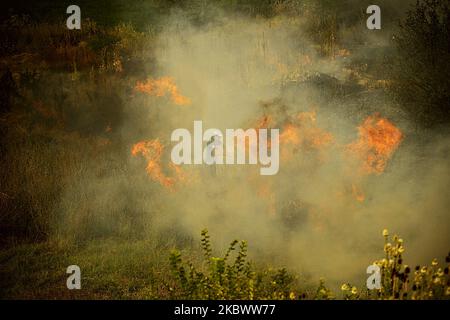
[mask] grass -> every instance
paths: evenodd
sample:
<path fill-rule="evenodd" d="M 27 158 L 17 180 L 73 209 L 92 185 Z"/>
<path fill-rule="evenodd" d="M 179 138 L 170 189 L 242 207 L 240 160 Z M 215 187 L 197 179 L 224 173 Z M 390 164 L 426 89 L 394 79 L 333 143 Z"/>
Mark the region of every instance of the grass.
<path fill-rule="evenodd" d="M 1 297 L 11 299 L 87 299 L 151 299 L 168 297 L 168 293 L 164 287 L 165 274 L 169 267 L 166 251 L 161 249 L 156 250 L 151 243 L 142 241 L 125 242 L 111 239 L 102 241 L 93 241 L 88 244 L 76 246 L 58 243 L 46 243 L 21 245 L 2 252 L 0 256 L 1 265 L 0 272 L 0 278 L 4 279 L 1 283 Z M 80 266 L 82 273 L 82 290 L 66 290 L 66 268 L 73 264 Z"/>
<path fill-rule="evenodd" d="M 149 205 L 158 195 L 149 183 L 136 184 L 139 176 L 124 164 L 129 156 L 129 147 L 124 145 L 120 131 L 123 118 L 144 118 L 154 106 L 136 107 L 144 103 L 130 93 L 136 82 L 156 73 L 153 62 L 159 19 L 171 9 L 164 1 L 101 2 L 90 6 L 84 0 L 78 4 L 83 8 L 83 27 L 80 32 L 69 32 L 59 18 L 50 23 L 34 21 L 34 17 L 13 13 L 0 27 L 1 86 L 6 89 L 1 94 L 0 125 L 0 299 L 146 299 L 192 298 L 205 299 L 365 299 L 414 299 L 449 298 L 448 266 L 440 267 L 433 261 L 430 266 L 408 267 L 401 258 L 402 244 L 397 236 L 392 242 L 385 237 L 384 258 L 375 262 L 382 268 L 384 277 L 383 289 L 374 293 L 359 292 L 354 285 L 345 282 L 340 293 L 331 292 L 324 281 L 314 284 L 302 282 L 302 278 L 288 269 L 248 261 L 246 241 L 233 241 L 227 251 L 218 255 L 210 243 L 208 233 L 203 231 L 201 247 L 191 246 L 190 239 L 174 240 L 169 236 L 158 238 L 149 232 L 153 217 L 161 212 Z M 314 18 L 307 32 L 318 49 L 318 54 L 333 60 L 342 40 L 338 36 L 338 17 L 328 13 L 323 19 Z M 296 2 L 250 1 L 233 2 L 239 12 L 253 16 L 273 16 L 272 5 L 281 11 L 294 12 Z M 80 266 L 82 273 L 82 290 L 66 290 L 66 267 L 73 264 Z M 139 136 L 149 128 L 148 124 L 139 123 L 128 135 Z M 193 1 L 190 14 L 195 14 L 204 1 Z M 108 187 L 107 182 L 113 178 L 120 182 L 117 190 Z M 206 10 L 206 15 L 197 20 L 210 19 L 217 12 Z M 44 1 L 39 3 L 45 11 L 49 3 Z M 48 14 L 59 16 L 59 7 Z M 91 184 L 92 178 L 105 189 Z M 294 68 L 288 68 L 286 78 L 292 73 Z M 120 204 L 107 202 L 112 197 Z M 181 0 L 177 6 L 189 5 Z M 226 1 L 217 1 L 226 8 Z M 146 199 L 145 204 L 135 199 Z"/>
<path fill-rule="evenodd" d="M 401 256 L 404 249 L 403 240 L 396 236 L 391 239 L 395 241 L 390 243 L 386 234 L 384 247 L 385 257 L 374 262 L 382 268 L 382 289 L 359 291 L 357 287 L 347 283 L 342 284 L 341 292 L 334 292 L 328 288 L 324 280 L 314 287 L 309 283 L 301 281 L 301 277 L 284 268 L 276 268 L 247 260 L 247 242 L 234 240 L 222 256 L 217 257 L 213 253 L 208 233 L 204 229 L 200 247 L 186 247 L 181 254 L 170 242 L 165 246 L 156 246 L 154 241 L 124 241 L 120 239 L 110 239 L 91 241 L 75 245 L 61 242 L 49 242 L 38 244 L 24 244 L 13 247 L 0 253 L 0 298 L 5 299 L 263 299 L 404 299 L 422 300 L 427 299 L 450 299 L 450 279 L 449 275 L 450 255 L 446 258 L 447 266 L 441 267 L 435 259 L 430 266 L 418 266 L 413 270 L 403 262 Z M 73 263 L 81 268 L 81 290 L 67 290 L 66 285 L 66 268 Z"/>

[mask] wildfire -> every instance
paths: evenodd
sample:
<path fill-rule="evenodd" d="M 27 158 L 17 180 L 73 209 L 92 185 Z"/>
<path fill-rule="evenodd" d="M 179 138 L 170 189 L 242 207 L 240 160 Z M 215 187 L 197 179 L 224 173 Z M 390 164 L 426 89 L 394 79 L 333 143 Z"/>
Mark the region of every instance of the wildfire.
<path fill-rule="evenodd" d="M 316 123 L 316 112 L 299 112 L 294 118 L 293 123 L 289 123 L 284 126 L 283 131 L 280 136 L 280 143 L 299 145 L 302 145 L 307 148 L 316 148 L 316 149 L 329 144 L 333 141 L 333 135 L 318 127 Z"/>
<path fill-rule="evenodd" d="M 361 184 L 363 177 L 373 174 L 380 174 L 384 171 L 388 161 L 403 139 L 403 134 L 393 123 L 378 114 L 374 114 L 366 118 L 358 127 L 358 139 L 342 148 L 337 148 L 346 154 L 350 155 L 360 163 L 360 170 L 354 170 L 349 161 L 343 167 L 352 169 L 347 173 L 352 182 L 345 187 L 345 196 L 349 196 L 362 203 L 367 199 Z M 281 159 L 285 161 L 294 161 L 297 152 L 310 152 L 319 160 L 324 160 L 323 156 L 329 157 L 334 149 L 329 148 L 335 141 L 334 135 L 317 125 L 316 112 L 301 112 L 293 115 L 270 113 L 256 120 L 253 124 L 258 130 L 264 128 L 277 127 L 281 128 L 279 136 Z M 132 148 L 131 152 L 133 156 L 142 155 L 147 162 L 146 170 L 150 178 L 173 192 L 175 184 L 193 181 L 190 173 L 188 179 L 184 170 L 170 162 L 165 165 L 163 160 L 164 146 L 159 139 L 137 142 Z M 277 211 L 276 192 L 271 184 L 266 181 L 255 180 L 253 182 L 257 189 L 257 195 L 267 201 L 267 207 L 269 214 L 273 216 Z M 248 139 L 244 147 L 249 148 L 249 143 L 254 140 Z M 165 174 L 165 168 L 172 174 Z M 299 158 L 301 166 L 303 159 Z"/>
<path fill-rule="evenodd" d="M 282 133 L 280 135 L 280 142 L 286 144 L 292 144 L 296 145 L 300 144 L 301 141 L 299 133 L 299 128 L 296 126 L 292 124 L 287 124 L 283 129 Z"/>
<path fill-rule="evenodd" d="M 277 115 L 273 114 L 267 114 L 258 119 L 254 123 L 254 125 L 257 130 L 261 128 L 281 128 L 279 138 L 280 143 L 281 159 L 286 160 L 290 160 L 299 149 L 303 149 L 305 151 L 310 151 L 314 150 L 322 152 L 323 147 L 329 146 L 335 140 L 332 134 L 319 127 L 316 122 L 316 113 L 312 111 L 310 112 L 300 112 L 291 117 L 282 113 Z M 270 141 L 268 141 L 268 147 L 270 150 Z M 324 154 L 319 154 L 317 155 L 321 156 Z"/>
<path fill-rule="evenodd" d="M 332 134 L 318 127 L 316 123 L 316 116 L 315 112 L 299 112 L 290 122 L 285 124 L 280 135 L 280 145 L 285 146 L 282 149 L 282 159 L 289 159 L 293 153 L 285 148 L 288 144 L 294 147 L 300 147 L 306 150 L 319 150 L 323 147 L 330 145 L 333 141 L 333 137 Z"/>
<path fill-rule="evenodd" d="M 272 116 L 268 115 L 264 115 L 256 121 L 254 126 L 258 135 L 260 129 L 268 128 L 272 128 L 274 125 L 274 120 Z M 269 138 L 267 141 L 267 146 L 270 151 L 271 146 L 271 142 Z M 250 144 L 246 141 L 246 149 L 247 147 L 249 151 L 250 150 L 253 148 L 250 148 Z"/>
<path fill-rule="evenodd" d="M 272 127 L 273 125 L 273 117 L 269 115 L 266 115 L 257 120 L 255 127 L 257 130 L 259 129 Z"/>
<path fill-rule="evenodd" d="M 381 118 L 379 114 L 374 114 L 376 115 L 369 116 L 358 129 L 359 133 L 359 140 L 348 145 L 348 150 L 363 161 L 361 168 L 362 172 L 366 174 L 381 174 L 385 169 L 387 162 L 399 145 L 403 137 L 401 131 L 387 119 Z"/>
<path fill-rule="evenodd" d="M 140 154 L 146 159 L 147 163 L 146 170 L 151 179 L 158 182 L 163 186 L 167 188 L 172 189 L 177 179 L 173 177 L 167 177 L 163 172 L 161 163 L 161 159 L 164 149 L 164 145 L 157 139 L 153 139 L 155 140 L 144 141 L 136 143 L 132 148 L 131 152 L 134 157 Z M 180 180 L 184 180 L 182 169 L 171 163 L 170 166 L 175 172 L 175 176 Z"/>
<path fill-rule="evenodd" d="M 190 105 L 192 100 L 180 94 L 173 78 L 171 77 L 162 77 L 158 79 L 149 79 L 145 82 L 138 81 L 135 87 L 135 91 L 145 93 L 152 96 L 161 97 L 169 95 L 172 102 L 177 105 Z"/>

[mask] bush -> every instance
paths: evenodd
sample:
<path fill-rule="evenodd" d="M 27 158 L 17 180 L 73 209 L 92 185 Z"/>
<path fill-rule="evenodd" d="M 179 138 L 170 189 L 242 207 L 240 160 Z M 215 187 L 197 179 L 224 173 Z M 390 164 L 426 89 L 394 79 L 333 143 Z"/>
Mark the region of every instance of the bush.
<path fill-rule="evenodd" d="M 450 113 L 447 105 L 450 100 L 450 79 L 448 75 L 450 71 L 450 44 L 449 40 L 450 28 L 450 6 L 448 0 L 419 0 L 413 9 L 409 11 L 405 20 L 401 24 L 399 33 L 395 38 L 399 55 L 395 59 L 393 71 L 393 92 L 405 109 L 416 122 L 427 127 L 450 123 Z"/>
<path fill-rule="evenodd" d="M 284 269 L 273 271 L 271 269 L 259 271 L 255 269 L 254 265 L 247 260 L 247 242 L 235 240 L 231 243 L 223 257 L 216 257 L 212 256 L 212 248 L 207 230 L 203 230 L 201 234 L 202 238 L 201 243 L 205 261 L 206 270 L 201 270 L 195 267 L 192 262 L 187 262 L 182 259 L 181 253 L 177 250 L 172 251 L 170 257 L 170 262 L 177 284 L 177 288 L 170 288 L 175 298 L 203 299 L 246 299 L 250 300 L 255 299 L 294 299 L 297 295 L 293 290 L 296 278 Z M 237 248 L 237 251 L 234 259 L 231 258 L 232 254 Z"/>
<path fill-rule="evenodd" d="M 203 230 L 201 240 L 205 269 L 199 269 L 191 262 L 183 260 L 181 253 L 177 250 L 171 251 L 170 262 L 175 279 L 175 286 L 170 288 L 172 298 L 191 299 L 208 299 L 212 300 L 227 299 L 305 299 L 309 298 L 319 300 L 336 299 L 334 294 L 325 284 L 322 278 L 316 290 L 302 291 L 298 288 L 297 277 L 290 273 L 284 268 L 276 270 L 268 269 L 256 270 L 255 266 L 247 260 L 247 242 L 234 240 L 230 245 L 223 257 L 212 257 L 212 249 L 207 230 Z M 389 239 L 388 230 L 383 230 L 385 257 L 372 263 L 379 266 L 381 274 L 381 289 L 359 290 L 356 286 L 346 283 L 341 286 L 342 298 L 346 300 L 367 299 L 411 299 L 415 300 L 434 299 L 448 299 L 450 295 L 450 280 L 448 272 L 449 265 L 442 269 L 435 258 L 430 266 L 416 266 L 414 274 L 411 268 L 403 262 L 404 245 L 403 240 L 396 235 Z M 232 252 L 237 249 L 235 259 L 231 259 Z M 450 263 L 450 253 L 446 258 L 446 262 Z"/>

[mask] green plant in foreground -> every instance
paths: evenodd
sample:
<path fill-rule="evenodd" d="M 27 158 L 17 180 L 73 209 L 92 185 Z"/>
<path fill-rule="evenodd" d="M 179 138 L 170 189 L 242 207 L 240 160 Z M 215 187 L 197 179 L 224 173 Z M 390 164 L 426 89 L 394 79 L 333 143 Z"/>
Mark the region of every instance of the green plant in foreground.
<path fill-rule="evenodd" d="M 395 235 L 389 240 L 389 233 L 386 229 L 382 232 L 384 239 L 384 249 L 385 257 L 372 263 L 380 267 L 381 274 L 381 288 L 369 291 L 367 298 L 382 299 L 411 299 L 415 300 L 432 299 L 448 299 L 450 296 L 450 279 L 448 274 L 449 264 L 443 269 L 439 267 L 437 259 L 432 260 L 431 266 L 416 266 L 413 275 L 410 267 L 404 263 L 403 256 L 405 250 L 404 245 L 404 240 Z M 354 299 L 359 297 L 357 292 L 356 287 L 352 287 L 348 284 L 344 284 L 341 288 L 344 294 L 344 299 Z M 446 264 L 450 263 L 450 252 L 446 258 Z"/>
<path fill-rule="evenodd" d="M 247 250 L 247 242 L 235 240 L 231 242 L 223 257 L 214 257 L 212 254 L 212 249 L 209 236 L 207 230 L 203 230 L 201 234 L 201 245 L 205 260 L 206 267 L 201 270 L 196 268 L 192 262 L 187 262 L 182 259 L 181 253 L 177 250 L 171 251 L 170 260 L 171 267 L 179 287 L 179 292 L 176 296 L 181 298 L 202 299 L 293 299 L 297 296 L 292 289 L 295 281 L 295 277 L 288 273 L 286 269 L 282 269 L 275 271 L 270 270 L 257 271 L 253 265 L 248 261 Z"/>
<path fill-rule="evenodd" d="M 233 240 L 223 256 L 215 258 L 207 230 L 203 230 L 201 234 L 201 246 L 205 262 L 202 269 L 196 268 L 192 262 L 183 260 L 181 253 L 177 250 L 172 251 L 170 257 L 171 268 L 176 279 L 175 288 L 170 288 L 173 298 L 206 299 L 287 299 L 308 298 L 306 292 L 300 295 L 295 288 L 297 277 L 291 274 L 284 268 L 276 270 L 268 269 L 257 270 L 253 264 L 248 261 L 246 241 Z M 450 295 L 449 265 L 443 269 L 439 267 L 436 258 L 430 266 L 417 266 L 412 274 L 410 267 L 403 263 L 404 244 L 402 239 L 395 235 L 390 242 L 388 230 L 383 230 L 385 257 L 372 263 L 379 266 L 381 277 L 381 289 L 363 291 L 348 283 L 341 285 L 344 300 L 371 299 L 448 299 Z M 310 297 L 314 299 L 335 299 L 333 292 L 325 286 L 325 282 L 322 278 L 319 285 L 315 291 L 310 292 Z M 450 253 L 446 259 L 446 264 L 450 263 Z"/>

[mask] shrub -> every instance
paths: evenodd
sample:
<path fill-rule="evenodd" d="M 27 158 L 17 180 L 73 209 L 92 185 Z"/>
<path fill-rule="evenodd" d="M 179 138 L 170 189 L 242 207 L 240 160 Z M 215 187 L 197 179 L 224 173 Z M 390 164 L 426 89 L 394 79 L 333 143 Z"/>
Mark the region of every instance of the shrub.
<path fill-rule="evenodd" d="M 408 14 L 405 20 L 401 24 L 399 33 L 395 38 L 399 55 L 395 59 L 393 70 L 393 92 L 405 109 L 417 123 L 429 127 L 441 124 L 447 124 L 450 120 L 450 114 L 448 110 L 448 101 L 450 101 L 450 79 L 448 75 L 450 71 L 450 43 L 448 39 L 450 31 L 450 6 L 448 0 L 419 0 L 416 5 Z"/>
<path fill-rule="evenodd" d="M 212 255 L 212 248 L 207 230 L 203 230 L 201 234 L 201 245 L 204 258 L 204 268 L 197 268 L 192 262 L 183 260 L 181 253 L 177 250 L 171 251 L 170 262 L 176 285 L 170 288 L 172 298 L 191 299 L 208 299 L 212 300 L 227 299 L 303 299 L 310 298 L 320 300 L 336 299 L 334 294 L 326 285 L 322 278 L 316 290 L 300 293 L 296 277 L 284 268 L 274 270 L 267 268 L 258 270 L 247 258 L 247 242 L 234 240 L 227 249 L 223 257 L 216 257 Z M 346 300 L 369 299 L 411 299 L 415 300 L 432 299 L 448 299 L 450 295 L 450 279 L 448 273 L 449 265 L 444 268 L 440 268 L 436 259 L 428 266 L 416 266 L 413 275 L 410 267 L 403 262 L 404 245 L 403 240 L 395 234 L 390 242 L 388 231 L 383 230 L 385 257 L 372 263 L 380 266 L 381 278 L 381 289 L 363 291 L 347 282 L 341 286 L 342 298 Z M 446 262 L 450 263 L 450 253 L 446 258 Z"/>
<path fill-rule="evenodd" d="M 381 288 L 372 290 L 368 292 L 367 298 L 372 299 L 411 299 L 415 300 L 432 299 L 448 299 L 450 296 L 450 279 L 448 275 L 448 265 L 443 269 L 438 265 L 438 261 L 434 259 L 430 266 L 416 266 L 413 275 L 410 267 L 404 263 L 403 256 L 405 250 L 403 240 L 395 234 L 390 242 L 388 230 L 383 230 L 385 258 L 373 262 L 380 267 L 381 275 Z M 344 295 L 344 299 L 352 299 L 359 298 L 357 290 L 349 284 L 344 284 L 341 288 Z M 450 252 L 446 258 L 446 262 L 450 263 Z"/>
<path fill-rule="evenodd" d="M 252 263 L 248 261 L 247 252 L 247 243 L 243 241 L 234 240 L 227 249 L 223 257 L 214 257 L 212 254 L 212 249 L 207 229 L 201 232 L 201 245 L 204 256 L 206 266 L 205 270 L 197 269 L 192 262 L 184 261 L 179 251 L 175 250 L 171 252 L 170 259 L 171 267 L 176 280 L 178 290 L 170 289 L 176 298 L 202 299 L 293 299 L 298 296 L 293 290 L 296 278 L 285 269 L 281 269 L 274 271 L 270 269 L 258 271 Z M 234 259 L 232 257 L 234 252 L 236 252 Z"/>

